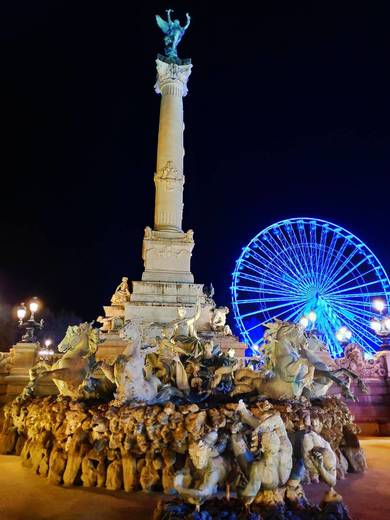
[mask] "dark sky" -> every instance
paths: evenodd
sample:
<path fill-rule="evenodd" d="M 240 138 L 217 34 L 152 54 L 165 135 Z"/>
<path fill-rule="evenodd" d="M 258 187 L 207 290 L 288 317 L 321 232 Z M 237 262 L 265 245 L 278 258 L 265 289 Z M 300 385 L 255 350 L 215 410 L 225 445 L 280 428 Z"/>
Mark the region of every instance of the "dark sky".
<path fill-rule="evenodd" d="M 142 273 L 141 248 L 144 226 L 153 224 L 154 184 L 159 98 L 153 91 L 156 53 L 162 51 L 162 34 L 155 24 L 154 15 L 171 6 L 184 22 L 187 9 L 192 16 L 192 24 L 179 49 L 181 57 L 191 57 L 194 64 L 185 105 L 185 192 L 184 229 L 194 228 L 196 242 L 192 264 L 196 282 L 214 282 L 218 303 L 229 304 L 229 285 L 234 263 L 242 247 L 262 228 L 286 217 L 313 216 L 333 221 L 349 229 L 371 247 L 389 271 L 388 228 L 390 152 L 390 13 L 377 2 L 365 2 L 364 9 L 345 2 L 259 2 L 255 11 L 251 2 L 240 2 L 229 8 L 226 2 L 172 2 L 30 1 L 4 2 L 0 16 L 1 37 L 0 108 L 1 226 L 0 301 L 15 304 L 31 295 L 38 295 L 49 307 L 73 310 L 86 320 L 100 314 L 123 274 L 138 281 Z"/>

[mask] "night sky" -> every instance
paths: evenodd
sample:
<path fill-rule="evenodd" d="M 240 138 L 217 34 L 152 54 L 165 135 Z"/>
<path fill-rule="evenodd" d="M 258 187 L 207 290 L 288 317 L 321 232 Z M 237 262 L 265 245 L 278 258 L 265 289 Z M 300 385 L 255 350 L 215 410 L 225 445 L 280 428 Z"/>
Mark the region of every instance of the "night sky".
<path fill-rule="evenodd" d="M 226 2 L 71 2 L 30 0 L 4 3 L 0 17 L 1 36 L 0 111 L 1 219 L 0 302 L 15 304 L 35 294 L 51 309 L 70 309 L 86 320 L 97 317 L 123 275 L 138 281 L 142 272 L 141 248 L 144 226 L 153 224 L 155 162 L 160 98 L 154 92 L 156 54 L 163 51 L 162 35 L 153 18 L 171 6 L 183 22 L 188 9 L 193 21 L 180 46 L 179 56 L 192 59 L 193 69 L 185 102 L 185 190 L 184 229 L 194 228 L 196 244 L 191 265 L 197 283 L 214 283 L 218 304 L 230 304 L 231 271 L 242 247 L 260 230 L 280 219 L 309 215 L 341 224 L 369 245 L 390 272 L 387 211 L 390 189 L 390 13 L 377 2 L 366 2 L 362 10 L 353 3 L 259 2 L 255 12 L 250 2 L 240 2 L 229 8 Z"/>

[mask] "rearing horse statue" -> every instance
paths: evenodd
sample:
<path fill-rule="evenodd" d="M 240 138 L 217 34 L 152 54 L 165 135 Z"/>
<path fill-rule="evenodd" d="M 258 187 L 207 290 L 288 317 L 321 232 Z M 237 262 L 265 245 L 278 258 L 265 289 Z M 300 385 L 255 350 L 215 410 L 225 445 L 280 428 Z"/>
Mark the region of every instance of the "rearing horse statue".
<path fill-rule="evenodd" d="M 247 369 L 240 369 L 235 372 L 235 381 L 236 385 L 232 395 L 249 392 L 255 390 L 260 394 L 273 399 L 296 399 L 304 395 L 310 399 L 323 397 L 334 381 L 340 388 L 344 397 L 355 400 L 347 383 L 337 376 L 341 373 L 349 378 L 357 380 L 359 386 L 364 391 L 364 383 L 356 374 L 351 371 L 338 367 L 332 359 L 325 345 L 314 336 L 307 335 L 299 324 L 274 320 L 276 321 L 267 325 L 268 330 L 265 334 L 266 343 L 264 347 L 265 355 L 265 363 L 262 371 L 255 371 Z"/>
<path fill-rule="evenodd" d="M 87 323 L 73 326 L 68 326 L 65 337 L 58 345 L 58 351 L 64 353 L 62 357 L 55 363 L 51 367 L 43 364 L 39 365 L 46 370 L 38 372 L 35 380 L 35 384 L 38 379 L 50 377 L 57 387 L 61 395 L 68 396 L 75 399 L 104 398 L 110 396 L 113 391 L 113 385 L 101 371 L 100 366 L 95 357 L 99 340 L 99 330 L 92 328 L 91 324 Z"/>

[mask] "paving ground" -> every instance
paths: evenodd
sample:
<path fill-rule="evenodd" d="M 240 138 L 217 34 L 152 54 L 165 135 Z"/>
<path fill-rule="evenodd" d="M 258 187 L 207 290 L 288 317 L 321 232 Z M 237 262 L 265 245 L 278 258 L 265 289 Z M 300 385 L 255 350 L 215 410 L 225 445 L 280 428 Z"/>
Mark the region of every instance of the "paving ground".
<path fill-rule="evenodd" d="M 17 456 L 0 456 L 0 520 L 7 520 L 125 520 L 149 520 L 155 503 L 160 497 L 156 494 L 113 492 L 103 490 L 77 487 L 68 489 L 49 485 L 46 480 L 33 474 L 29 469 L 22 467 L 20 460 Z M 363 439 L 362 443 L 366 451 L 370 470 L 366 474 L 350 475 L 346 480 L 339 482 L 337 489 L 344 497 L 354 520 L 390 520 L 390 438 Z M 307 496 L 318 503 L 321 499 L 325 488 L 321 485 L 307 487 Z"/>

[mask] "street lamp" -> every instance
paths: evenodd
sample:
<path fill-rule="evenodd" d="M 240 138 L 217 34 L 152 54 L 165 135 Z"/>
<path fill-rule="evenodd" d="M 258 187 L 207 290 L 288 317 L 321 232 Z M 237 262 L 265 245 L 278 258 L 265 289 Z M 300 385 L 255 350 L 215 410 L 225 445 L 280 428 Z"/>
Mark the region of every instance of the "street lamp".
<path fill-rule="evenodd" d="M 390 317 L 387 313 L 385 316 L 386 304 L 384 300 L 380 298 L 373 300 L 373 306 L 375 310 L 379 313 L 379 317 L 374 316 L 370 323 L 370 327 L 374 332 L 382 341 L 381 350 L 390 350 Z"/>
<path fill-rule="evenodd" d="M 40 358 L 41 359 L 45 361 L 49 361 L 52 357 L 54 354 L 54 352 L 50 347 L 52 343 L 52 340 L 48 338 L 44 342 L 45 347 L 39 350 L 38 354 Z"/>
<path fill-rule="evenodd" d="M 311 310 L 307 315 L 302 316 L 300 320 L 299 321 L 300 326 L 304 329 L 308 329 L 310 327 L 312 332 L 313 331 L 315 330 L 315 323 L 317 319 L 317 315 L 315 311 Z"/>
<path fill-rule="evenodd" d="M 35 315 L 39 308 L 39 304 L 38 300 L 35 296 L 29 304 L 30 316 L 29 320 L 24 321 L 27 314 L 27 309 L 25 303 L 21 303 L 21 304 L 17 310 L 17 315 L 19 322 L 19 328 L 24 329 L 26 333 L 22 336 L 21 343 L 37 343 L 36 331 L 43 329 L 43 318 L 38 323 L 35 319 Z"/>
<path fill-rule="evenodd" d="M 335 334 L 338 341 L 342 344 L 348 344 L 352 337 L 352 332 L 345 326 L 341 326 Z"/>

